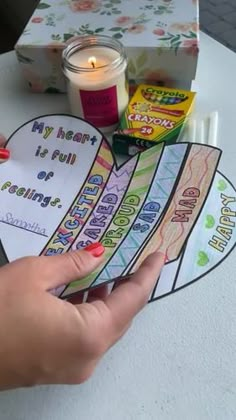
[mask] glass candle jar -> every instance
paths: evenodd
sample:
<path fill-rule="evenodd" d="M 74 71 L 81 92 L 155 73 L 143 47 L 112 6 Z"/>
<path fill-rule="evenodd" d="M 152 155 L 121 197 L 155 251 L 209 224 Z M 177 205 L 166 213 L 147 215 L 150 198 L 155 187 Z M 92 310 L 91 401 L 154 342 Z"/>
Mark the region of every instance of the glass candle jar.
<path fill-rule="evenodd" d="M 74 115 L 81 117 L 93 124 L 104 132 L 112 132 L 118 124 L 120 117 L 125 110 L 128 104 L 128 86 L 126 74 L 127 66 L 127 60 L 123 45 L 116 39 L 106 36 L 92 36 L 79 36 L 70 43 L 63 51 L 63 70 L 67 80 L 68 93 L 71 111 Z"/>

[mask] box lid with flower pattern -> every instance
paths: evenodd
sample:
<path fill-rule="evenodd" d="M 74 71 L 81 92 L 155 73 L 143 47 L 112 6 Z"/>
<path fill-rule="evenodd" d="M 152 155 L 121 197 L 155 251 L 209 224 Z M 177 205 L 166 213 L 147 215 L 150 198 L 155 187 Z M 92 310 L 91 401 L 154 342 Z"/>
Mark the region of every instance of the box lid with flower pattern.
<path fill-rule="evenodd" d="M 32 90 L 36 92 L 62 92 L 66 90 L 64 77 L 61 70 L 61 51 L 75 36 L 90 34 L 100 34 L 113 36 L 121 41 L 125 46 L 129 61 L 129 79 L 137 84 L 144 83 L 172 86 L 189 89 L 192 81 L 195 77 L 199 47 L 198 12 L 198 5 L 197 0 L 136 0 L 132 2 L 128 0 L 42 0 L 39 4 L 16 45 L 16 52 L 25 77 Z"/>

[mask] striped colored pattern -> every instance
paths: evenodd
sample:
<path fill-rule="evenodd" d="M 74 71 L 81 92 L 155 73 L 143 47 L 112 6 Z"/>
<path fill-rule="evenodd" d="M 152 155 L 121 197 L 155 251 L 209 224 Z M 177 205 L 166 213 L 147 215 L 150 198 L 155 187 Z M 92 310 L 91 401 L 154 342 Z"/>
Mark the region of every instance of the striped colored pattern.
<path fill-rule="evenodd" d="M 151 237 L 148 243 L 140 254 L 138 259 L 133 266 L 131 271 L 135 271 L 146 257 L 151 253 L 158 250 L 166 254 L 169 261 L 175 260 L 179 255 L 188 235 L 197 219 L 204 203 L 217 167 L 221 151 L 207 146 L 196 145 L 192 145 L 190 152 L 183 171 L 169 207 L 161 223 L 155 233 Z M 199 190 L 199 196 L 186 196 L 184 192 L 188 190 Z M 182 219 L 179 214 L 184 211 L 187 216 Z M 180 203 L 180 199 L 185 200 L 186 205 Z M 199 168 L 202 168 L 201 172 L 199 174 Z M 178 220 L 174 220 L 176 217 Z"/>
<path fill-rule="evenodd" d="M 155 175 L 154 179 L 147 197 L 142 207 L 139 212 L 138 216 L 129 233 L 109 263 L 104 269 L 99 277 L 94 284 L 99 284 L 121 275 L 128 271 L 130 262 L 131 262 L 146 240 L 150 233 L 159 222 L 172 191 L 187 149 L 187 144 L 179 144 L 177 145 L 165 147 L 163 154 Z M 135 226 L 147 225 L 138 217 L 145 213 L 144 208 L 148 203 L 157 203 L 159 206 L 159 210 L 157 215 L 152 222 L 148 224 L 148 229 L 143 232 L 141 228 L 135 230 Z"/>
<path fill-rule="evenodd" d="M 88 240 L 94 240 L 99 241 L 109 225 L 117 210 L 119 206 L 125 192 L 128 186 L 129 181 L 133 173 L 137 160 L 137 155 L 126 163 L 119 169 L 113 168 L 110 178 L 109 178 L 98 203 L 97 203 L 91 216 L 85 225 L 84 225 L 80 234 L 72 246 L 72 250 L 78 249 L 78 245 L 82 243 L 86 244 Z M 99 209 L 103 202 L 103 199 L 110 194 L 115 194 L 117 200 L 110 214 L 101 214 Z M 102 215 L 104 227 L 94 227 L 94 223 L 95 219 L 100 220 Z M 93 235 L 97 237 L 88 236 L 90 231 L 90 235 Z"/>
<path fill-rule="evenodd" d="M 109 227 L 101 239 L 105 247 L 105 260 L 103 265 L 98 269 L 100 270 L 91 274 L 85 278 L 72 283 L 69 286 L 63 293 L 62 297 L 65 297 L 77 291 L 85 289 L 92 285 L 102 270 L 105 265 L 111 258 L 120 242 L 124 239 L 129 231 L 130 227 L 136 218 L 137 214 L 145 199 L 154 175 L 157 163 L 160 157 L 163 145 L 158 145 L 151 149 L 145 151 L 138 156 L 138 162 L 134 173 L 127 191 Z M 119 213 L 129 198 L 134 196 L 138 197 L 139 202 L 137 208 L 134 208 L 134 212 L 129 218 L 129 224 L 121 228 L 121 237 L 113 237 L 112 240 L 114 247 L 107 247 L 105 242 L 110 240 L 113 233 L 117 231 L 118 226 L 114 222 Z"/>
<path fill-rule="evenodd" d="M 70 239 L 67 244 L 63 246 L 63 252 L 68 251 L 74 241 L 81 231 L 83 225 L 88 219 L 92 212 L 94 206 L 99 199 L 104 188 L 104 184 L 107 180 L 113 165 L 113 157 L 110 150 L 107 146 L 106 141 L 103 140 L 90 172 L 83 186 L 74 200 L 70 208 L 67 213 L 64 217 L 45 247 L 41 253 L 41 255 L 46 255 L 49 250 L 55 250 L 55 254 L 61 246 L 58 240 L 58 236 L 60 233 L 64 234 L 71 233 Z M 86 203 L 79 205 L 81 211 L 85 210 L 86 214 L 85 218 L 79 220 L 80 223 L 77 228 L 71 230 L 66 228 L 65 225 L 67 222 L 73 224 L 74 219 L 78 220 L 75 216 L 70 216 L 73 214 L 73 210 L 78 207 L 78 203 L 86 187 L 91 188 L 91 184 L 89 184 L 89 180 L 93 175 L 95 176 L 99 173 L 103 178 L 103 184 L 97 187 L 100 189 L 96 195 L 93 199 L 93 206 Z"/>

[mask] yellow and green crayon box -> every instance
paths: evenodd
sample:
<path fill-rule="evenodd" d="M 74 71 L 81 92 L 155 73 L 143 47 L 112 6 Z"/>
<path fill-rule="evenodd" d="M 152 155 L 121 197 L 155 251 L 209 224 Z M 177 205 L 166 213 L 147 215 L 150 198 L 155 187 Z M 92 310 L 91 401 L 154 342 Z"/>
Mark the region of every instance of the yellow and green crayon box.
<path fill-rule="evenodd" d="M 130 101 L 128 106 L 120 121 L 119 128 L 113 133 L 113 148 L 116 153 L 133 155 L 138 151 L 143 150 L 163 141 L 169 144 L 175 143 L 177 140 L 185 122 L 186 118 L 191 112 L 196 93 L 194 92 L 151 85 L 141 84 L 137 89 Z"/>

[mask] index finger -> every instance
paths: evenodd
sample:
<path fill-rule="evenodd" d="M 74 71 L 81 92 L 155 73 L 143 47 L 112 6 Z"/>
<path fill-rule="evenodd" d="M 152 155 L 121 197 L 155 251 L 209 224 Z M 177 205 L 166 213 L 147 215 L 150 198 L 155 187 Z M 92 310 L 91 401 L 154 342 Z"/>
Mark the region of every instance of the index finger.
<path fill-rule="evenodd" d="M 131 322 L 133 318 L 146 304 L 158 278 L 165 261 L 165 255 L 159 252 L 155 252 L 147 257 L 133 276 L 126 282 L 115 289 L 107 298 L 105 302 L 110 311 L 115 329 L 117 334 L 125 328 L 127 324 Z"/>

